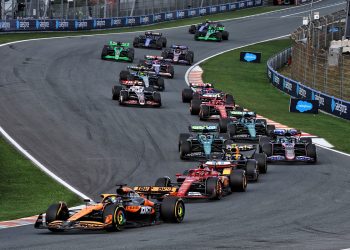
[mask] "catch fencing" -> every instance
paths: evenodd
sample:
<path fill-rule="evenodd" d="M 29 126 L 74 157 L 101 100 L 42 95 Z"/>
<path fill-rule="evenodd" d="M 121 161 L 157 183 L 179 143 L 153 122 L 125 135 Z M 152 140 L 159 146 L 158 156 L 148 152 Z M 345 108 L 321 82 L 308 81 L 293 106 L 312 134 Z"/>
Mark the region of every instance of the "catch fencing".
<path fill-rule="evenodd" d="M 350 120 L 350 102 L 335 97 L 324 93 L 318 90 L 304 84 L 296 80 L 292 76 L 292 79 L 281 74 L 277 70 L 281 68 L 290 63 L 290 59 L 293 54 L 294 48 L 289 48 L 270 58 L 267 63 L 267 74 L 270 81 L 275 87 L 293 97 L 297 98 L 313 100 L 317 100 L 319 104 L 319 109 L 324 111 L 328 113 L 344 119 Z M 293 61 L 292 64 L 296 64 Z"/>
<path fill-rule="evenodd" d="M 179 10 L 208 7 L 209 6 L 222 5 L 235 2 L 239 2 L 239 0 L 16 0 L 7 0 L 5 3 L 5 13 L 6 19 L 15 19 L 19 18 L 26 19 L 86 19 L 109 18 L 116 17 L 137 16 L 168 12 Z"/>
<path fill-rule="evenodd" d="M 262 0 L 243 0 L 239 1 L 215 0 L 189 0 L 185 1 L 175 0 L 162 0 L 169 3 L 169 5 L 160 4 L 149 9 L 144 9 L 145 2 L 136 0 L 134 1 L 127 1 L 135 3 L 133 11 L 129 5 L 124 7 L 120 6 L 117 13 L 110 13 L 113 18 L 98 18 L 99 14 L 88 13 L 88 19 L 81 19 L 80 15 L 77 19 L 68 19 L 68 15 L 63 19 L 59 18 L 55 19 L 28 19 L 6 20 L 0 20 L 0 31 L 69 31 L 114 28 L 121 27 L 128 27 L 142 25 L 146 25 L 160 22 L 193 17 L 225 12 L 264 5 Z M 144 0 L 156 3 L 160 3 L 161 0 Z M 212 5 L 205 6 L 205 4 L 218 4 Z M 185 7 L 185 9 L 175 9 Z M 186 5 L 182 4 L 186 1 Z M 87 17 L 83 15 L 82 18 Z"/>
<path fill-rule="evenodd" d="M 342 40 L 345 32 L 345 23 L 347 12 L 345 10 L 323 17 L 318 20 L 311 21 L 309 25 L 300 27 L 296 31 L 292 33 L 291 37 L 293 42 L 293 49 L 291 55 L 292 60 L 291 69 L 291 78 L 300 82 L 307 86 L 326 94 L 343 100 L 350 101 L 350 55 L 342 52 L 335 54 L 329 50 L 331 41 L 336 40 Z"/>

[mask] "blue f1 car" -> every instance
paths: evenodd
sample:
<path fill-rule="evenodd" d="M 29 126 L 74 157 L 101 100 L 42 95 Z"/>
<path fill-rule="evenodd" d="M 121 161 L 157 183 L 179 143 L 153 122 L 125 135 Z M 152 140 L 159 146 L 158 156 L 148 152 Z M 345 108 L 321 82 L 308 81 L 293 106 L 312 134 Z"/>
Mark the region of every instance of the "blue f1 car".
<path fill-rule="evenodd" d="M 149 48 L 158 49 L 160 50 L 164 47 L 166 47 L 167 41 L 167 39 L 166 38 L 162 36 L 162 33 L 150 32 L 145 32 L 145 34 L 134 38 L 133 45 L 136 48 L 142 47 L 145 48 Z"/>

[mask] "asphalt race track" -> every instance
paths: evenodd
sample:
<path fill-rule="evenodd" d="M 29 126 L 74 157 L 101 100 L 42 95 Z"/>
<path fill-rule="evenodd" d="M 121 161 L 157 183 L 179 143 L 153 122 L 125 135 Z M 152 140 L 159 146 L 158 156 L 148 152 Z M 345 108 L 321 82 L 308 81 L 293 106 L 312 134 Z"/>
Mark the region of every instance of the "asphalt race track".
<path fill-rule="evenodd" d="M 162 96 L 163 107 L 159 109 L 120 107 L 117 102 L 111 100 L 111 87 L 116 81 L 120 71 L 129 64 L 101 61 L 100 56 L 102 45 L 110 40 L 131 42 L 136 33 L 46 40 L 19 43 L 0 48 L 1 67 L 0 72 L 0 124 L 15 140 L 52 171 L 82 192 L 94 198 L 103 192 L 113 191 L 116 183 L 127 183 L 131 185 L 153 184 L 156 178 L 165 175 L 173 176 L 196 163 L 180 161 L 177 149 L 178 133 L 186 132 L 188 124 L 198 122 L 199 118 L 189 115 L 188 105 L 181 102 L 180 92 L 185 86 L 184 75 L 188 66 L 175 66 L 175 79 L 166 80 L 166 89 Z M 186 204 L 186 217 L 182 224 L 166 224 L 143 228 L 129 229 L 119 233 L 91 232 L 76 232 L 60 234 L 52 234 L 45 230 L 39 231 L 30 226 L 0 230 L 0 249 L 86 249 L 115 249 L 122 248 L 139 249 L 207 248 L 254 249 L 341 249 L 350 247 L 350 180 L 349 157 L 318 147 L 319 163 L 315 165 L 270 165 L 268 171 L 257 183 L 250 184 L 246 193 L 236 193 L 216 202 L 203 202 Z M 308 10 L 307 6 L 271 14 L 225 22 L 225 27 L 230 33 L 230 40 L 221 43 L 211 42 L 195 42 L 185 28 L 162 30 L 169 44 L 186 44 L 195 51 L 195 62 L 224 50 L 288 34 L 301 24 L 303 14 L 280 18 L 281 16 Z M 161 54 L 158 50 L 136 49 L 135 63 L 146 54 Z M 332 8 L 320 9 L 321 15 L 336 11 L 346 5 L 339 5 Z M 313 6 L 325 6 L 339 1 L 327 0 Z M 227 64 L 222 66 L 232 70 Z"/>

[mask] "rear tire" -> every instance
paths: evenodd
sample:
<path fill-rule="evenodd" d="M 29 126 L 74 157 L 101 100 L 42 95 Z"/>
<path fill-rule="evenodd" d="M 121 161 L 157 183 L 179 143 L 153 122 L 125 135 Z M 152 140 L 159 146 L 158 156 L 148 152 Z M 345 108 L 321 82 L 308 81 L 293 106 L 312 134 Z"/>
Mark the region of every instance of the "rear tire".
<path fill-rule="evenodd" d="M 112 100 L 119 100 L 120 94 L 121 89 L 122 91 L 122 87 L 117 85 L 115 85 L 114 87 L 113 85 L 112 92 Z"/>
<path fill-rule="evenodd" d="M 176 223 L 180 223 L 183 221 L 185 214 L 185 206 L 183 200 L 177 197 L 171 196 L 166 196 L 163 201 L 161 205 L 160 213 L 161 219 L 165 222 Z"/>
<path fill-rule="evenodd" d="M 267 172 L 267 161 L 266 157 L 267 158 L 265 153 L 255 153 L 254 155 L 254 159 L 256 160 L 258 165 L 259 173 L 266 174 Z"/>
<path fill-rule="evenodd" d="M 190 106 L 190 111 L 191 115 L 198 115 L 200 113 L 201 105 L 201 100 L 197 99 L 192 99 L 190 103 L 191 103 Z"/>
<path fill-rule="evenodd" d="M 264 143 L 261 148 L 263 153 L 265 153 L 267 157 L 272 156 L 273 152 L 272 148 L 272 144 L 268 143 Z"/>
<path fill-rule="evenodd" d="M 275 127 L 275 125 L 268 124 L 266 127 L 266 130 L 267 136 L 272 137 L 274 133 Z"/>
<path fill-rule="evenodd" d="M 231 192 L 244 192 L 246 191 L 247 183 L 247 179 L 245 173 L 245 171 L 240 169 L 235 169 L 230 175 L 230 186 Z"/>
<path fill-rule="evenodd" d="M 122 91 L 124 90 L 120 91 L 119 102 L 120 105 L 124 105 L 124 102 L 128 100 L 128 92 L 126 91 Z"/>
<path fill-rule="evenodd" d="M 226 97 L 225 103 L 229 105 L 235 105 L 234 97 L 230 94 L 227 94 Z"/>
<path fill-rule="evenodd" d="M 184 160 L 186 159 L 186 155 L 191 153 L 192 149 L 191 147 L 191 143 L 187 141 L 183 142 L 180 146 L 180 159 Z"/>
<path fill-rule="evenodd" d="M 192 99 L 193 95 L 192 89 L 188 88 L 184 89 L 182 91 L 182 102 L 185 103 L 190 103 Z"/>
<path fill-rule="evenodd" d="M 196 30 L 196 26 L 195 25 L 191 25 L 189 29 L 189 33 L 191 34 L 195 34 Z"/>
<path fill-rule="evenodd" d="M 228 40 L 229 36 L 229 32 L 225 31 L 223 31 L 222 34 L 222 39 L 224 40 Z"/>
<path fill-rule="evenodd" d="M 258 170 L 257 172 L 256 162 L 257 161 L 248 159 L 246 166 L 246 172 L 247 176 L 253 177 L 253 181 L 256 182 L 258 181 L 259 175 Z"/>
<path fill-rule="evenodd" d="M 106 59 L 104 57 L 108 55 L 108 45 L 104 45 L 104 46 L 101 53 L 101 59 L 104 60 Z"/>
<path fill-rule="evenodd" d="M 200 107 L 200 111 L 199 114 L 200 120 L 205 120 L 209 118 L 210 114 L 210 107 L 205 105 L 201 105 Z"/>
<path fill-rule="evenodd" d="M 131 62 L 131 64 L 134 60 L 134 49 L 132 48 L 130 48 L 127 54 L 128 58 L 129 58 L 129 62 Z"/>
<path fill-rule="evenodd" d="M 164 80 L 163 78 L 158 78 L 157 81 L 158 90 L 161 91 L 163 91 L 165 89 Z"/>
<path fill-rule="evenodd" d="M 219 132 L 222 133 L 226 133 L 227 131 L 227 127 L 229 123 L 230 119 L 229 121 L 229 118 L 220 118 L 219 121 Z"/>
<path fill-rule="evenodd" d="M 315 158 L 314 159 L 313 163 L 316 163 L 317 161 L 317 155 L 316 146 L 313 144 L 308 144 L 306 147 L 306 155 L 309 157 Z"/>
<path fill-rule="evenodd" d="M 157 103 L 158 103 L 157 107 L 161 107 L 162 103 L 161 100 L 161 96 L 159 92 L 154 92 L 153 95 L 153 101 Z"/>
<path fill-rule="evenodd" d="M 133 47 L 138 48 L 139 46 L 140 41 L 139 37 L 135 37 L 133 43 Z"/>
<path fill-rule="evenodd" d="M 179 140 L 178 147 L 179 153 L 180 151 L 180 145 L 185 142 L 187 142 L 187 139 L 190 138 L 191 134 L 187 133 L 181 133 L 179 136 Z"/>

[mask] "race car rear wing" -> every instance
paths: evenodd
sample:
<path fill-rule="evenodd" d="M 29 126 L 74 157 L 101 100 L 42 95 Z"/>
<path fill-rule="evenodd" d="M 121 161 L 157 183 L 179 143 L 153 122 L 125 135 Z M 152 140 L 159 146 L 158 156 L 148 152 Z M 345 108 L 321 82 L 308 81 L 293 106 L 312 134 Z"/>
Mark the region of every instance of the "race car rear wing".
<path fill-rule="evenodd" d="M 212 87 L 213 88 L 214 87 L 213 84 L 209 83 L 190 83 L 190 87 Z"/>
<path fill-rule="evenodd" d="M 218 132 L 219 130 L 219 129 L 217 125 L 191 125 L 190 124 L 189 129 L 190 132 L 203 133 L 205 132 L 208 133 Z"/>
<path fill-rule="evenodd" d="M 109 41 L 109 45 L 112 46 L 119 46 L 124 47 L 128 47 L 131 45 L 129 43 L 125 43 L 119 42 Z"/>
<path fill-rule="evenodd" d="M 143 57 L 147 60 L 162 60 L 165 59 L 161 56 L 147 55 L 146 55 Z"/>
<path fill-rule="evenodd" d="M 233 111 L 229 111 L 229 116 L 231 117 L 235 117 L 237 118 L 249 116 L 250 117 L 254 117 L 254 118 L 256 117 L 256 113 L 251 111 L 247 111 L 231 110 Z"/>
<path fill-rule="evenodd" d="M 152 197 L 161 197 L 169 194 L 174 193 L 178 190 L 177 189 L 176 187 L 166 187 L 148 186 L 136 186 L 135 188 L 134 186 L 134 191 L 140 194 L 146 195 L 147 197 L 151 196 Z"/>
<path fill-rule="evenodd" d="M 158 32 L 147 31 L 146 33 L 145 31 L 145 35 L 151 35 L 158 36 L 162 36 L 162 33 Z"/>
<path fill-rule="evenodd" d="M 184 45 L 172 45 L 171 48 L 174 49 L 179 49 L 183 50 L 188 49 L 188 47 Z"/>

